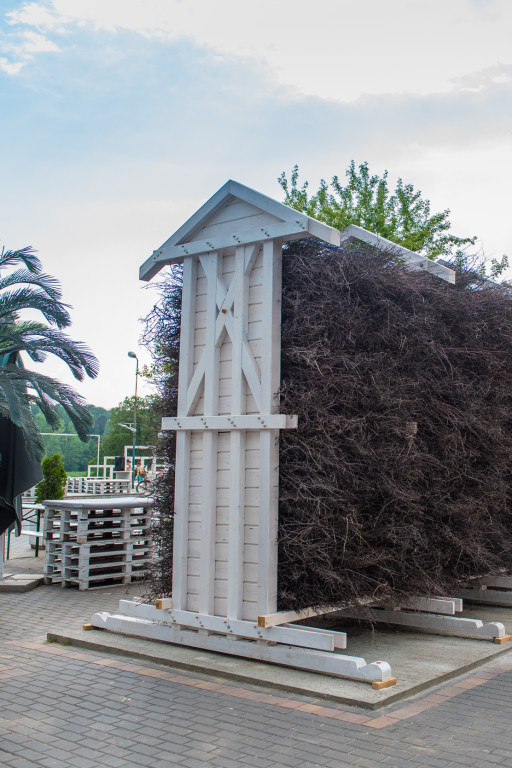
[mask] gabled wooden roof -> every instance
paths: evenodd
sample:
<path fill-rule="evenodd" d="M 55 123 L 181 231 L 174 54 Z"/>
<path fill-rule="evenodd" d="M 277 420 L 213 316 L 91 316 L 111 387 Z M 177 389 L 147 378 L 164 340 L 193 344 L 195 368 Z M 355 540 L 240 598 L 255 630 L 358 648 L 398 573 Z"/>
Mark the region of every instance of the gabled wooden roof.
<path fill-rule="evenodd" d="M 281 237 L 286 241 L 310 236 L 338 246 L 341 238 L 339 231 L 233 180 L 229 180 L 158 249 L 140 267 L 140 279 L 148 281 L 166 264 L 171 264 L 183 260 L 184 256 L 262 240 Z"/>
<path fill-rule="evenodd" d="M 455 283 L 455 273 L 450 269 L 356 225 L 351 225 L 341 232 L 285 205 L 236 181 L 229 180 L 160 247 L 141 265 L 139 275 L 141 280 L 150 281 L 164 265 L 181 262 L 185 256 L 238 245 L 252 243 L 266 239 L 280 238 L 289 240 L 312 237 L 336 246 L 355 239 L 363 241 L 385 250 L 391 250 L 412 268 L 425 270 L 451 283 Z"/>

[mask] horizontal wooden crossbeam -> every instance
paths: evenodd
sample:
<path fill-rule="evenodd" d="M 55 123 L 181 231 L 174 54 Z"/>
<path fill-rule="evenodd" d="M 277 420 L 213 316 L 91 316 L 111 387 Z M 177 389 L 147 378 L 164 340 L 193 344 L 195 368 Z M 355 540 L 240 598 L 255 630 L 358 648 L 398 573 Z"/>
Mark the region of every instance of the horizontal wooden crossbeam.
<path fill-rule="evenodd" d="M 159 249 L 154 251 L 152 255 L 141 268 L 141 278 L 145 280 L 145 273 L 151 269 L 151 262 L 155 264 L 176 263 L 182 261 L 185 257 L 220 250 L 232 246 L 255 243 L 262 240 L 279 238 L 285 240 L 293 239 L 310 236 L 316 234 L 312 231 L 317 223 L 308 217 L 297 214 L 293 221 L 282 222 L 252 229 L 239 231 L 214 237 L 208 240 L 194 241 L 178 245 L 164 245 Z"/>
<path fill-rule="evenodd" d="M 289 645 L 331 652 L 336 648 L 346 648 L 346 634 L 341 632 L 333 633 L 328 631 L 312 629 L 308 627 L 272 627 L 267 629 L 259 628 L 255 622 L 227 618 L 179 610 L 163 610 L 151 605 L 137 603 L 126 600 L 121 600 L 119 606 L 120 613 L 128 616 L 169 623 L 195 630 L 203 630 L 229 636 L 283 643 Z"/>
<path fill-rule="evenodd" d="M 162 418 L 162 430 L 191 431 L 216 430 L 224 431 L 235 430 L 291 429 L 297 428 L 298 417 L 281 414 L 260 414 L 256 415 L 234 415 L 210 416 L 166 417 Z"/>

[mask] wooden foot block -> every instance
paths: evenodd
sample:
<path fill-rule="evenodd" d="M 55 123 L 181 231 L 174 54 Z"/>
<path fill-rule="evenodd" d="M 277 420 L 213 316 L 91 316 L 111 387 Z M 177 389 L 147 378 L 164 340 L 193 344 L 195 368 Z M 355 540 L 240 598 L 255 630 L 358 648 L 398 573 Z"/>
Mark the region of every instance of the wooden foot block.
<path fill-rule="evenodd" d="M 496 644 L 503 644 L 512 641 L 512 635 L 506 635 L 502 637 L 497 637 L 493 638 L 493 642 Z"/>
<path fill-rule="evenodd" d="M 84 631 L 88 631 L 98 629 L 102 630 L 101 629 L 100 627 L 95 627 L 93 624 L 89 623 L 84 623 L 82 628 Z"/>
<path fill-rule="evenodd" d="M 172 608 L 172 598 L 164 598 L 160 599 L 155 600 L 155 607 L 160 610 L 168 610 Z"/>
<path fill-rule="evenodd" d="M 396 677 L 392 677 L 384 681 L 376 681 L 372 682 L 372 688 L 379 690 L 395 685 L 396 685 L 397 681 Z"/>

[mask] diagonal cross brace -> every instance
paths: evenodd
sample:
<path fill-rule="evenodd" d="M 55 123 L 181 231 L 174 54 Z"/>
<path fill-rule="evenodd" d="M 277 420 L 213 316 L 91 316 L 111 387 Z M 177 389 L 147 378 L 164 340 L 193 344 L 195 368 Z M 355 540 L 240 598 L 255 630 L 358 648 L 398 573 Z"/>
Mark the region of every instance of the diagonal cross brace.
<path fill-rule="evenodd" d="M 215 346 L 220 347 L 223 342 L 226 332 L 232 341 L 234 337 L 234 325 L 233 306 L 235 298 L 236 282 L 235 275 L 227 289 L 221 277 L 217 277 L 217 290 L 216 301 L 219 312 L 217 316 L 215 334 Z M 257 407 L 261 411 L 261 374 L 258 364 L 253 355 L 244 332 L 242 355 L 242 369 L 248 385 Z M 202 353 L 187 390 L 187 416 L 191 415 L 201 395 L 201 389 L 204 384 L 206 353 L 206 347 Z M 244 274 L 250 273 L 257 257 L 259 250 L 255 245 L 247 256 L 244 268 Z M 200 259 L 206 275 L 207 273 L 207 266 L 202 256 Z"/>

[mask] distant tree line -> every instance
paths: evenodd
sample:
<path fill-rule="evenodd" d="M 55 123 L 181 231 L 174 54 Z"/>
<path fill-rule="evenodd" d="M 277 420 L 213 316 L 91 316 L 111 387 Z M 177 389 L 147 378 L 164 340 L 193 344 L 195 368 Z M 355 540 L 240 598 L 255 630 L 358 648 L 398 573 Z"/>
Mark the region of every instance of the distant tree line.
<path fill-rule="evenodd" d="M 45 457 L 60 454 L 67 473 L 86 472 L 88 463 L 96 463 L 97 453 L 97 438 L 92 438 L 84 444 L 75 437 L 64 437 L 63 433 L 77 434 L 70 419 L 61 406 L 57 406 L 56 411 L 60 421 L 59 427 L 53 431 L 41 412 L 34 413 L 34 417 L 37 427 L 41 433 L 54 432 L 54 435 L 43 435 Z M 127 397 L 116 407 L 108 409 L 91 405 L 87 407 L 92 418 L 91 435 L 100 435 L 100 461 L 106 456 L 123 455 L 125 445 L 132 445 L 132 432 L 121 425 L 133 423 L 134 397 Z M 154 414 L 153 409 L 155 396 L 151 395 L 144 398 L 137 398 L 137 445 L 155 445 L 161 420 Z"/>

